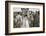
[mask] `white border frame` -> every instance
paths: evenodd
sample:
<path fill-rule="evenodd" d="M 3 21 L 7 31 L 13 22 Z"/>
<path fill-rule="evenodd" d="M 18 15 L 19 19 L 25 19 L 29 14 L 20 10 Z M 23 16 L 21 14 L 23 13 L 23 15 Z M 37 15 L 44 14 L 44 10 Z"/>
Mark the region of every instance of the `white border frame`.
<path fill-rule="evenodd" d="M 16 4 L 12 3 L 9 3 L 9 33 L 13 33 L 17 32 L 15 33 L 22 32 L 30 32 L 39 31 L 43 31 L 43 22 L 42 24 L 43 20 L 43 10 L 42 12 L 43 8 L 43 5 L 39 5 L 35 4 L 36 5 L 32 4 L 24 4 L 14 3 Z M 19 8 L 39 8 L 40 10 L 40 27 L 27 28 L 13 28 L 13 23 L 12 25 L 13 21 L 13 7 L 18 7 L 19 5 Z M 24 5 L 25 5 L 25 6 L 24 7 Z"/>

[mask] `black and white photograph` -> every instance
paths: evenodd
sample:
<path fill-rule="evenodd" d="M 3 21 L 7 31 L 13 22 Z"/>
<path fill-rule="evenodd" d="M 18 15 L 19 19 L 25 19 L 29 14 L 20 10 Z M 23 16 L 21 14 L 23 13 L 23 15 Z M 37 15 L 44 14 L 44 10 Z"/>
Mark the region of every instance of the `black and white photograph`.
<path fill-rule="evenodd" d="M 16 28 L 26 28 L 35 27 L 39 27 L 40 25 L 39 26 L 40 22 L 39 24 L 40 16 L 40 10 L 36 8 L 13 8 L 14 12 L 13 10 L 13 19 L 14 17 L 13 21 L 14 23 L 13 27 Z"/>
<path fill-rule="evenodd" d="M 6 29 L 5 33 L 6 35 L 10 35 L 21 34 L 26 34 L 33 33 L 31 34 L 36 33 L 44 33 L 45 29 L 45 14 L 44 16 L 45 12 L 45 4 L 43 3 L 31 2 L 26 2 L 14 1 L 6 1 L 5 4 L 5 31 Z"/>

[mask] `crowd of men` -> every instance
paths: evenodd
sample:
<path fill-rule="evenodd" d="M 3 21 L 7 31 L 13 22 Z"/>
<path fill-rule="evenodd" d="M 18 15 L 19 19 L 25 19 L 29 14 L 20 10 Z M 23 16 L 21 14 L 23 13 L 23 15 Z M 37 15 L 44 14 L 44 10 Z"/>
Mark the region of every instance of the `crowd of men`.
<path fill-rule="evenodd" d="M 39 23 L 40 13 L 38 12 L 41 12 L 36 10 L 35 12 L 31 11 L 29 11 L 29 8 L 21 8 L 22 12 L 14 12 L 14 28 L 24 28 L 35 27 L 39 27 Z"/>

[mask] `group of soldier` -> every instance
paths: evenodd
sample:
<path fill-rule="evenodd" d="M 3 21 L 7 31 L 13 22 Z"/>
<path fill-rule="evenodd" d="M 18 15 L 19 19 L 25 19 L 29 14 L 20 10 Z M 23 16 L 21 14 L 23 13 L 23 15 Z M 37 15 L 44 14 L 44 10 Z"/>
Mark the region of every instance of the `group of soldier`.
<path fill-rule="evenodd" d="M 40 17 L 39 18 L 40 14 L 39 12 L 41 11 L 35 11 L 35 14 L 33 11 L 29 11 L 29 8 L 21 8 L 22 12 L 18 12 L 14 13 L 14 28 L 24 28 L 35 27 L 39 27 L 39 19 Z"/>

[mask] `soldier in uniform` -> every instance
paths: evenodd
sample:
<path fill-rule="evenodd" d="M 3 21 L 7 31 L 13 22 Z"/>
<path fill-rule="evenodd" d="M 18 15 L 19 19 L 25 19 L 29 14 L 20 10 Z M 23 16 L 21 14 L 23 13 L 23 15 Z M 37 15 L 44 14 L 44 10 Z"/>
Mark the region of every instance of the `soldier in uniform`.
<path fill-rule="evenodd" d="M 14 27 L 19 28 L 20 28 L 22 24 L 22 15 L 21 17 L 20 12 L 18 12 L 18 14 L 15 19 L 16 26 Z"/>
<path fill-rule="evenodd" d="M 35 15 L 34 16 L 34 27 L 39 27 L 39 11 L 36 11 Z"/>
<path fill-rule="evenodd" d="M 23 20 L 22 28 L 23 27 L 28 28 L 29 26 L 28 18 L 27 17 L 27 13 L 29 9 L 27 8 L 21 8 L 23 15 L 22 14 Z"/>

